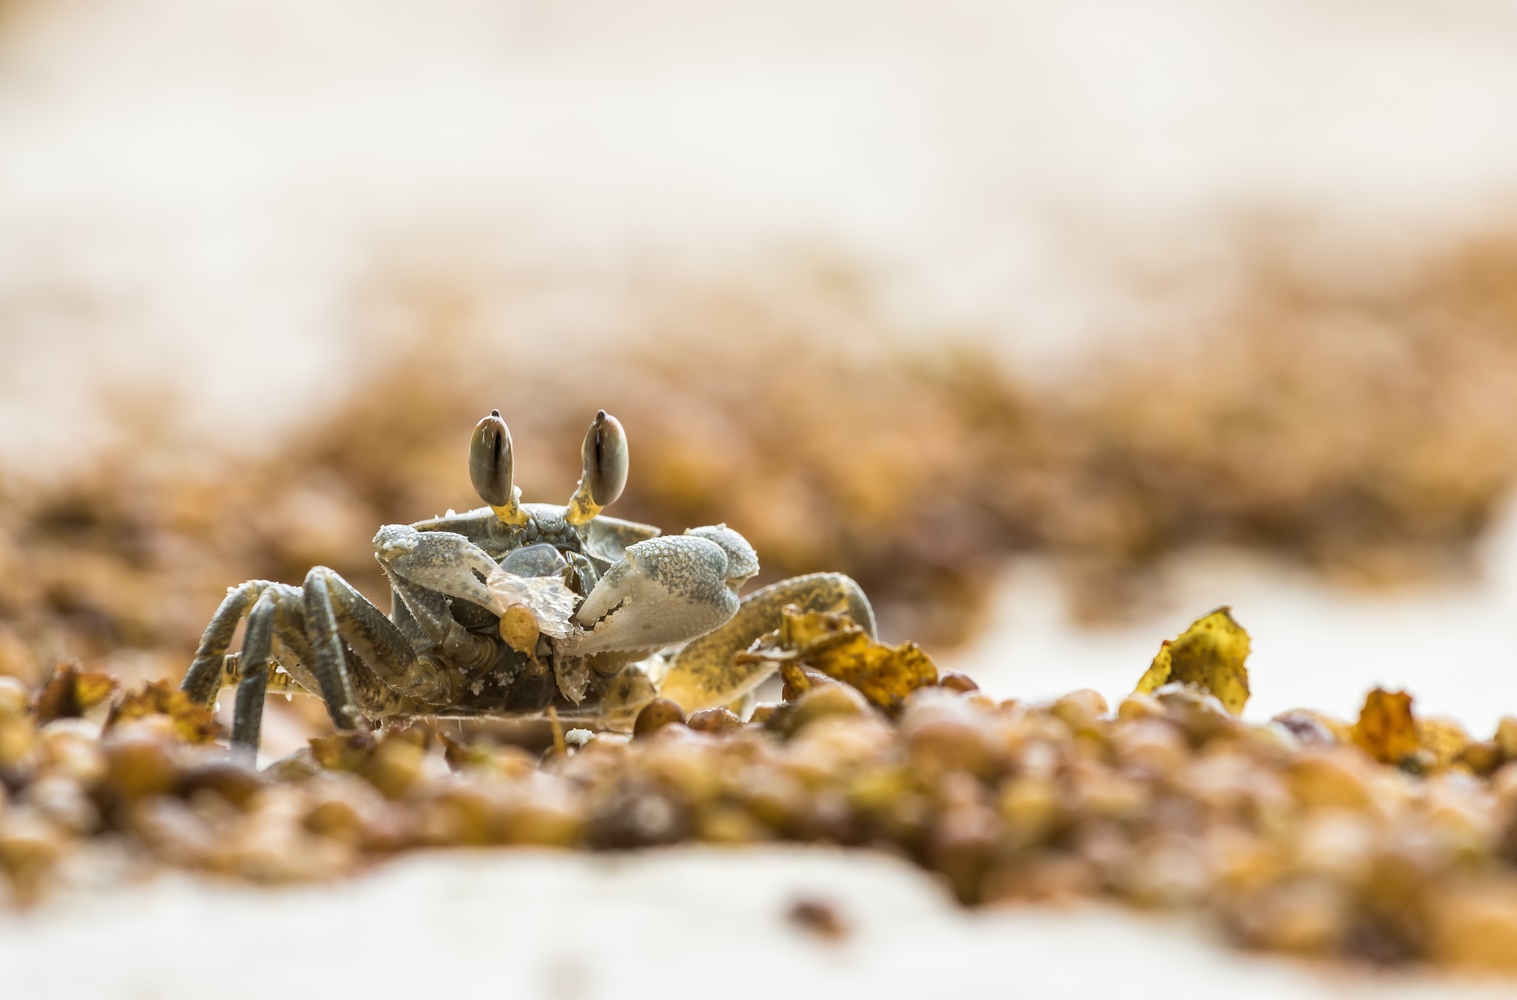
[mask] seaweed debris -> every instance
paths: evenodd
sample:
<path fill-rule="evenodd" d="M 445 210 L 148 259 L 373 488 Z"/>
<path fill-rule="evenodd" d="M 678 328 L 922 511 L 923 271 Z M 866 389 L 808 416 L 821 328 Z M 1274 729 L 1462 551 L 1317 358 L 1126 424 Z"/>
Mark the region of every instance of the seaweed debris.
<path fill-rule="evenodd" d="M 1474 740 L 1449 721 L 1416 718 L 1406 694 L 1373 691 L 1354 725 L 1302 709 L 1256 725 L 1225 702 L 1247 684 L 1246 633 L 1226 612 L 1215 612 L 1163 646 L 1154 666 L 1173 665 L 1172 676 L 1155 688 L 1154 670 L 1113 711 L 1095 691 L 1077 691 L 1045 705 L 990 699 L 963 676 L 900 668 L 899 651 L 856 641 L 848 621 L 792 621 L 763 648 L 786 651 L 787 701 L 760 706 L 746 723 L 722 709 L 683 718 L 672 704 L 653 702 L 632 738 L 578 733 L 537 755 L 515 746 L 440 738 L 426 727 L 329 735 L 260 770 L 202 742 L 208 723 L 153 686 L 117 695 L 106 726 L 55 707 L 93 701 L 97 681 L 63 670 L 35 696 L 13 679 L 0 680 L 0 892 L 22 905 L 44 898 L 52 887 L 89 885 L 92 856 L 112 851 L 117 873 L 168 866 L 263 882 L 337 879 L 409 850 L 467 845 L 543 845 L 582 850 L 632 850 L 688 842 L 736 845 L 785 840 L 894 850 L 939 876 L 968 906 L 1101 898 L 1194 915 L 1243 947 L 1381 963 L 1426 963 L 1517 972 L 1517 719 L 1505 719 L 1490 740 Z M 1215 649 L 1219 628 L 1226 639 L 1225 669 L 1182 670 L 1176 651 Z M 800 923 L 834 937 L 833 921 L 798 913 Z M 823 659 L 814 654 L 827 635 L 840 636 Z"/>

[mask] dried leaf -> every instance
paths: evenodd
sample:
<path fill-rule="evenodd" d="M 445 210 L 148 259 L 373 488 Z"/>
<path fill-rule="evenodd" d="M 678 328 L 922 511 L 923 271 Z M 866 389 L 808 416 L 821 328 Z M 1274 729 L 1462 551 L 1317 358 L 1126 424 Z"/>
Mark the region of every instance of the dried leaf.
<path fill-rule="evenodd" d="M 1246 664 L 1250 649 L 1250 636 L 1232 617 L 1230 608 L 1222 607 L 1199 619 L 1174 640 L 1166 640 L 1148 670 L 1140 680 L 1135 690 L 1139 693 L 1150 693 L 1169 683 L 1177 682 L 1198 687 L 1216 696 L 1232 715 L 1241 715 L 1250 694 Z"/>
<path fill-rule="evenodd" d="M 220 730 L 212 712 L 206 707 L 196 704 L 183 692 L 173 687 L 166 680 L 147 683 L 140 691 L 128 692 L 112 709 L 103 728 L 108 730 L 123 722 L 156 714 L 168 716 L 172 721 L 175 732 L 184 742 L 204 744 L 214 742 Z"/>
<path fill-rule="evenodd" d="M 62 718 L 78 718 L 107 700 L 117 687 L 117 681 L 108 674 L 95 672 L 81 672 L 74 664 L 61 664 L 36 698 L 35 709 L 38 725 Z"/>
<path fill-rule="evenodd" d="M 1390 692 L 1377 688 L 1369 693 L 1357 722 L 1352 728 L 1353 741 L 1381 763 L 1398 764 L 1417 753 L 1421 748 L 1417 725 L 1411 710 L 1412 697 L 1404 692 Z"/>
<path fill-rule="evenodd" d="M 911 641 L 892 647 L 875 641 L 845 613 L 803 612 L 792 605 L 783 611 L 781 629 L 762 638 L 752 650 L 737 655 L 737 662 L 769 661 L 779 667 L 790 684 L 807 684 L 803 672 L 785 671 L 785 666 L 807 667 L 858 689 L 872 705 L 893 715 L 899 711 L 907 696 L 917 688 L 937 684 L 937 670 L 931 659 Z"/>

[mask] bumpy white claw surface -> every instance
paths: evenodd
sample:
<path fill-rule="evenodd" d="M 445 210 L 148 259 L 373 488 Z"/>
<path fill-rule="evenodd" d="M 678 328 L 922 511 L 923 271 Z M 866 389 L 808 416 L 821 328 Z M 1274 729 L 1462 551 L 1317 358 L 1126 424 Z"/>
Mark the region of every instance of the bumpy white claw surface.
<path fill-rule="evenodd" d="M 613 566 L 590 593 L 574 619 L 588 631 L 568 647 L 574 655 L 587 655 L 608 650 L 654 650 L 691 640 L 724 624 L 736 611 L 740 601 L 728 581 L 732 577 L 728 554 L 722 545 L 703 537 L 686 535 L 651 538 L 628 547 L 623 561 Z"/>

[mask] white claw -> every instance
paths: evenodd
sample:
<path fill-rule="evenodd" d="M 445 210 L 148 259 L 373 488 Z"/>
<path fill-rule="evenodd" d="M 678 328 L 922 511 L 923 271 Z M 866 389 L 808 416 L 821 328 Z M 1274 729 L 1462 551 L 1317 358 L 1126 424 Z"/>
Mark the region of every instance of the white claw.
<path fill-rule="evenodd" d="M 727 550 L 713 540 L 693 535 L 652 538 L 627 547 L 625 558 L 610 569 L 587 596 L 574 619 L 587 631 L 566 646 L 575 655 L 588 655 L 607 650 L 630 651 L 659 649 L 688 641 L 719 627 L 734 615 L 740 602 L 730 582 L 731 572 Z"/>

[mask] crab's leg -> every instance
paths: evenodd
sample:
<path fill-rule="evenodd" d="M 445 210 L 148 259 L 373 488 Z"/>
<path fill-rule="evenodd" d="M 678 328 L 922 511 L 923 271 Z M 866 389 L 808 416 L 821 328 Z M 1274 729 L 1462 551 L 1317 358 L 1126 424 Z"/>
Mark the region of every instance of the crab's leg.
<path fill-rule="evenodd" d="M 211 705 L 222 686 L 235 683 L 238 687 L 233 730 L 234 749 L 257 752 L 263 699 L 271 686 L 276 690 L 302 689 L 321 696 L 338 728 L 357 728 L 364 714 L 385 715 L 416 710 L 417 702 L 387 685 L 386 680 L 408 681 L 415 687 L 417 655 L 398 628 L 333 571 L 321 566 L 310 571 L 302 589 L 258 579 L 231 589 L 209 624 L 181 688 L 200 704 Z M 241 653 L 228 655 L 227 650 L 239 621 L 245 614 L 249 622 Z M 275 661 L 288 672 L 274 675 Z"/>
<path fill-rule="evenodd" d="M 271 675 L 269 691 L 274 692 L 304 692 L 321 697 L 320 685 L 309 665 L 315 662 L 315 656 L 306 631 L 302 590 L 292 588 L 293 599 L 281 602 L 281 615 L 276 621 L 274 637 L 274 660 L 286 672 Z M 351 647 L 344 650 L 347 673 L 359 707 L 365 716 L 377 717 L 415 711 L 418 707 L 414 701 L 399 694 L 380 680 L 369 666 Z M 240 665 L 229 664 L 226 672 L 240 671 Z"/>
<path fill-rule="evenodd" d="M 379 681 L 402 697 L 434 702 L 439 692 L 439 671 L 423 669 L 424 659 L 418 656 L 398 627 L 338 574 L 327 567 L 312 568 L 303 587 L 306 636 L 312 651 L 312 671 L 335 725 L 341 728 L 357 728 L 360 718 L 354 691 L 354 674 L 346 653 L 345 644 Z M 377 715 L 398 708 L 399 704 L 367 704 Z"/>
<path fill-rule="evenodd" d="M 731 620 L 720 628 L 692 641 L 672 657 L 660 683 L 660 696 L 673 700 L 687 712 L 728 704 L 746 695 L 774 673 L 774 666 L 760 663 L 735 664 L 734 655 L 747 649 L 757 638 L 780 627 L 782 611 L 789 604 L 806 611 L 845 612 L 873 638 L 876 628 L 873 611 L 861 587 L 848 576 L 836 573 L 820 573 L 787 579 L 764 588 L 746 597 Z"/>
<path fill-rule="evenodd" d="M 454 618 L 450 610 L 451 599 L 444 595 L 396 577 L 390 577 L 397 605 L 391 615 L 410 624 L 412 633 L 419 632 L 422 640 L 441 650 L 449 660 L 468 665 L 471 669 L 486 665 L 494 653 L 493 645 L 482 637 L 472 634 Z"/>
<path fill-rule="evenodd" d="M 240 620 L 257 599 L 275 583 L 264 580 L 250 580 L 229 590 L 226 597 L 213 615 L 204 632 L 191 665 L 180 687 L 195 702 L 209 707 L 213 703 L 221 685 L 225 657 Z"/>
<path fill-rule="evenodd" d="M 314 655 L 305 633 L 300 589 L 282 586 L 274 592 L 278 609 L 274 624 L 271 658 L 267 666 L 267 693 L 321 697 L 320 686 L 307 664 L 314 662 Z M 365 716 L 380 717 L 417 713 L 425 707 L 412 699 L 406 698 L 384 685 L 350 648 L 346 653 L 346 666 L 360 707 Z M 245 678 L 242 652 L 225 655 L 220 688 L 235 687 Z"/>
<path fill-rule="evenodd" d="M 273 592 L 265 588 L 248 614 L 248 624 L 242 652 L 244 674 L 237 688 L 232 737 L 232 746 L 235 753 L 255 756 L 259 742 L 263 709 L 266 692 L 274 622 L 278 607 Z"/>

